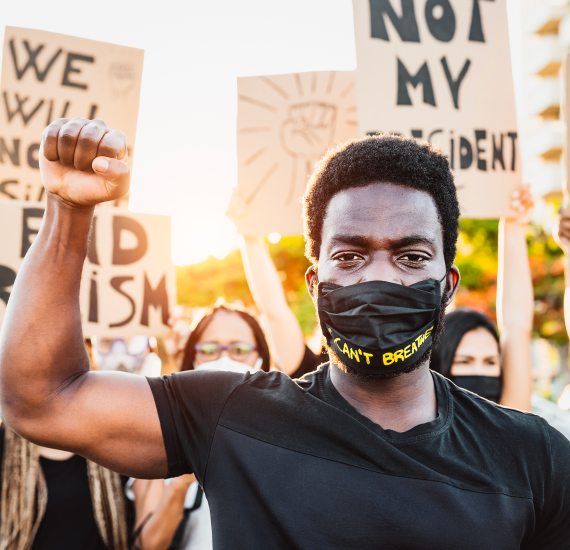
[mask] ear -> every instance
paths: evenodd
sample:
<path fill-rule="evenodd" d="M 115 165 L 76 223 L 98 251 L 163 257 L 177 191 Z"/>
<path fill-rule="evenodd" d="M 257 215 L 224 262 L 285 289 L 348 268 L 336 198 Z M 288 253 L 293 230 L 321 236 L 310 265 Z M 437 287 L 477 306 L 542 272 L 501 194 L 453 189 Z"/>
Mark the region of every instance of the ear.
<path fill-rule="evenodd" d="M 446 286 L 446 306 L 450 304 L 454 298 L 460 284 L 460 272 L 456 265 L 452 265 L 448 272 L 445 280 Z"/>
<path fill-rule="evenodd" d="M 316 291 L 316 286 L 315 284 L 318 280 L 317 276 L 317 272 L 315 266 L 310 266 L 307 270 L 305 274 L 305 279 L 309 294 L 314 303 L 316 301 L 317 297 L 315 293 Z"/>

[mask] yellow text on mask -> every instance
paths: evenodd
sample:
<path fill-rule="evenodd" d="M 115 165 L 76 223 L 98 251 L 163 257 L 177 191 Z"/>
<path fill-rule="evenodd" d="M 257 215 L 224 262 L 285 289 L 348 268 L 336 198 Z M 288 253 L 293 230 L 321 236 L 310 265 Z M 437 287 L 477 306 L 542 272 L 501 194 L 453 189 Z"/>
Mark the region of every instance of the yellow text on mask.
<path fill-rule="evenodd" d="M 403 348 L 392 353 L 383 353 L 383 365 L 390 365 L 394 363 L 394 362 L 403 361 L 412 355 L 416 353 L 426 340 L 433 330 L 433 326 L 428 328 L 425 332 L 416 338 L 413 343 Z"/>
<path fill-rule="evenodd" d="M 364 356 L 367 364 L 370 364 L 370 357 L 373 357 L 373 354 L 364 352 L 359 348 L 355 350 L 351 348 L 345 343 L 342 349 L 338 343 L 341 338 L 335 338 L 334 341 L 337 348 L 340 352 L 346 355 L 351 359 L 355 359 L 358 362 L 360 362 L 361 356 Z"/>

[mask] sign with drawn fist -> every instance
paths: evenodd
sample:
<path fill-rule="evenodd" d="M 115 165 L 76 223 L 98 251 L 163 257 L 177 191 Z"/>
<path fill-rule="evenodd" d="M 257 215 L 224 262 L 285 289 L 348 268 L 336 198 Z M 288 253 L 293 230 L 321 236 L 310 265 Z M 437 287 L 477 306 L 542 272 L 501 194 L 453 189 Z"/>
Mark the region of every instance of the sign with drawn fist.
<path fill-rule="evenodd" d="M 330 71 L 238 78 L 238 118 L 237 125 L 238 185 L 233 194 L 227 214 L 243 235 L 263 235 L 273 232 L 285 234 L 302 234 L 301 205 L 300 200 L 315 164 L 330 146 L 356 137 L 358 128 L 354 71 L 331 72 Z"/>
<path fill-rule="evenodd" d="M 289 117 L 282 124 L 280 135 L 283 147 L 287 153 L 296 158 L 311 160 L 317 160 L 326 150 L 327 145 L 333 142 L 337 110 L 335 104 L 316 102 L 309 102 L 291 105 L 288 110 Z"/>

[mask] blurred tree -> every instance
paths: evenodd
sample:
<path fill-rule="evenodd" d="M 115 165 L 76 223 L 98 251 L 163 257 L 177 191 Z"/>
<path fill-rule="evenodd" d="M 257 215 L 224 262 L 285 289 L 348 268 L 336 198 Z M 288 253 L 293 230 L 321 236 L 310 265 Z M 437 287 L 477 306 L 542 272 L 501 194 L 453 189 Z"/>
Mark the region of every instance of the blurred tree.
<path fill-rule="evenodd" d="M 498 239 L 498 220 L 462 220 L 460 224 L 460 233 L 456 263 L 462 275 L 461 286 L 456 299 L 456 307 L 470 307 L 485 313 L 496 321 L 496 298 Z M 535 298 L 534 336 L 549 339 L 558 344 L 566 343 L 568 339 L 564 324 L 563 310 L 564 280 L 562 257 L 562 252 L 553 239 L 551 235 L 547 235 L 539 225 L 531 224 L 528 233 L 529 255 Z"/>
<path fill-rule="evenodd" d="M 238 301 L 247 306 L 253 306 L 253 300 L 246 281 L 240 251 L 234 251 L 221 261 L 212 257 L 201 263 L 177 269 L 178 302 L 189 307 L 205 307 L 213 305 L 219 297 L 230 303 Z M 311 333 L 317 323 L 313 305 L 305 285 L 304 275 L 310 263 L 304 256 L 304 239 L 300 236 L 282 238 L 277 244 L 268 244 L 269 250 L 281 278 L 287 300 L 306 334 Z"/>

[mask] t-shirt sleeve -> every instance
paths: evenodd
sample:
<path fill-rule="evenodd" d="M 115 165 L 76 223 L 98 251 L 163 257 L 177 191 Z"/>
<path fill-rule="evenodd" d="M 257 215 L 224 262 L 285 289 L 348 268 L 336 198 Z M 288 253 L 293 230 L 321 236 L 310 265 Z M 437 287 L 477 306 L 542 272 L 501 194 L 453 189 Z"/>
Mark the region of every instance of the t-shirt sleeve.
<path fill-rule="evenodd" d="M 289 376 L 294 379 L 300 378 L 306 374 L 315 371 L 321 364 L 329 361 L 328 354 L 322 353 L 317 355 L 309 348 L 305 344 L 305 352 L 302 360 L 298 368 Z"/>
<path fill-rule="evenodd" d="M 158 413 L 168 461 L 168 472 L 166 477 L 174 477 L 193 472 L 202 485 L 211 444 L 219 418 L 227 400 L 235 388 L 248 379 L 252 375 L 210 370 L 190 371 L 154 378 L 147 378 L 154 398 Z"/>
<path fill-rule="evenodd" d="M 550 474 L 546 487 L 544 503 L 536 527 L 530 548 L 534 550 L 557 550 L 570 549 L 570 441 L 557 430 L 545 422 L 548 437 L 550 444 Z"/>

